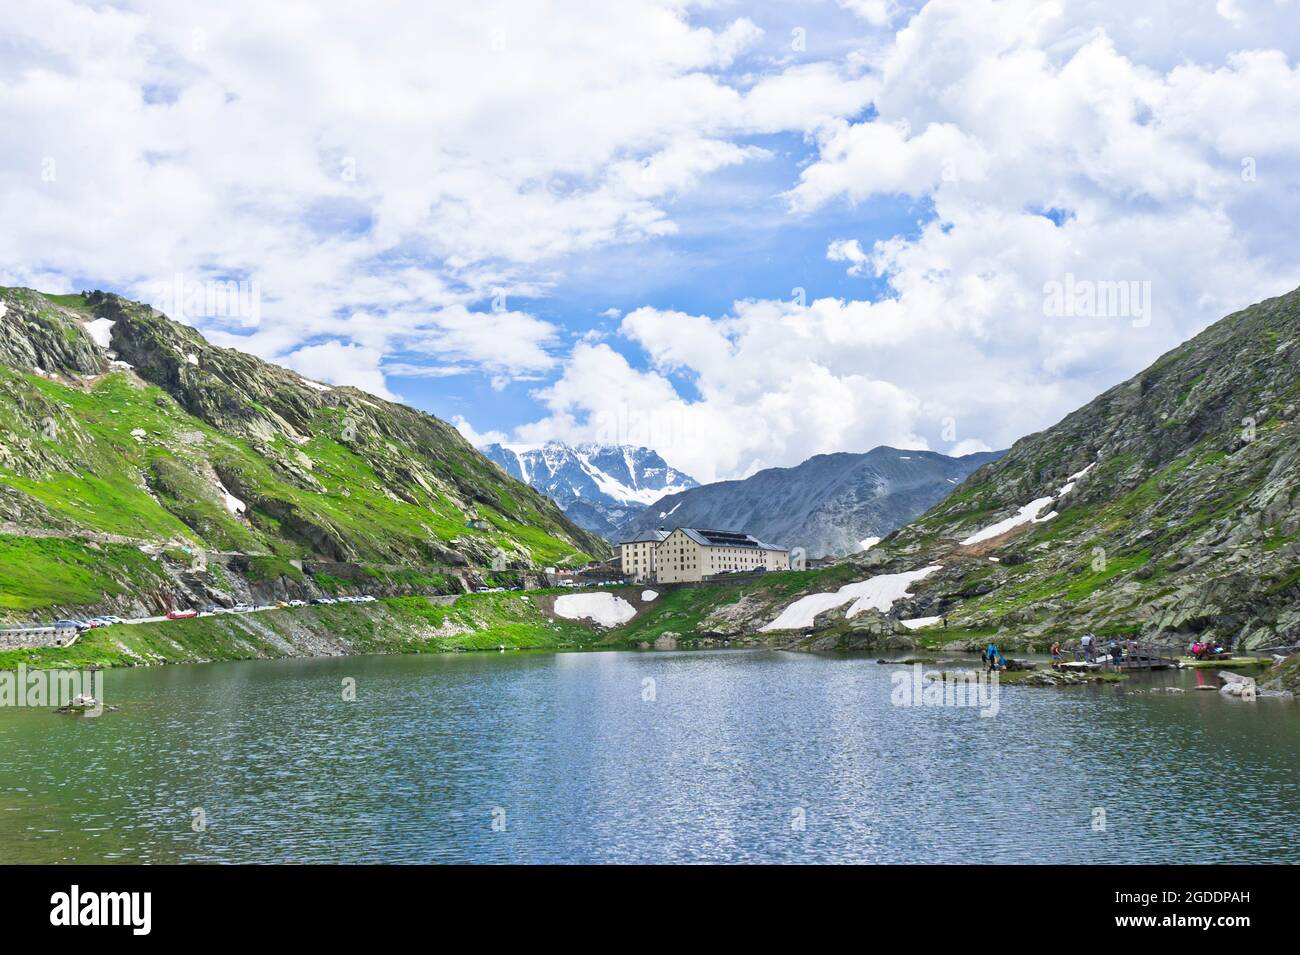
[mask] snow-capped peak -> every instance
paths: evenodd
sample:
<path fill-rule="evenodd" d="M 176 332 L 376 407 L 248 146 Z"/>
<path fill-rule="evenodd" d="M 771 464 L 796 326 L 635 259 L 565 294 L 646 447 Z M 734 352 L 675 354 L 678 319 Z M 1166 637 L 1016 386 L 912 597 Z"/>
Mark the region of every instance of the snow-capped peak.
<path fill-rule="evenodd" d="M 484 454 L 512 475 L 551 497 L 580 525 L 599 532 L 611 531 L 634 513 L 663 497 L 699 485 L 694 479 L 669 466 L 657 452 L 650 448 L 592 442 L 569 445 L 554 440 L 540 444 L 491 444 L 481 449 Z"/>

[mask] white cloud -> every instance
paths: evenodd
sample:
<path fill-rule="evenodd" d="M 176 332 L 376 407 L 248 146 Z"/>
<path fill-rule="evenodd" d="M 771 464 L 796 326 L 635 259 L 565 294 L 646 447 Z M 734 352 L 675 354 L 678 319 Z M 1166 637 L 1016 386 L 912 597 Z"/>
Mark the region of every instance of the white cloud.
<path fill-rule="evenodd" d="M 983 441 L 978 439 L 967 439 L 957 443 L 945 452 L 949 455 L 955 457 L 961 457 L 976 453 L 992 451 L 993 449 Z"/>
<path fill-rule="evenodd" d="M 840 5 L 852 11 L 873 26 L 880 27 L 886 26 L 899 12 L 898 4 L 893 0 L 839 0 Z"/>
<path fill-rule="evenodd" d="M 484 432 L 478 432 L 464 416 L 458 415 L 452 418 L 452 423 L 466 440 L 475 447 L 480 448 L 489 444 L 506 442 L 507 437 L 503 432 L 491 430 Z"/>
<path fill-rule="evenodd" d="M 378 350 L 352 344 L 331 341 L 320 344 L 302 347 L 282 357 L 281 363 L 307 377 L 333 385 L 350 385 L 387 400 L 400 401 L 400 397 L 388 390 L 379 365 L 382 355 Z"/>
<path fill-rule="evenodd" d="M 491 377 L 535 374 L 549 367 L 553 335 L 541 321 L 472 319 L 499 287 L 514 297 L 545 290 L 557 279 L 552 263 L 575 253 L 674 233 L 669 206 L 721 169 L 766 160 L 766 150 L 738 140 L 755 132 L 802 131 L 861 110 L 871 96 L 859 64 L 764 63 L 757 76 L 733 70 L 763 40 L 760 26 L 742 15 L 719 16 L 713 29 L 693 23 L 691 6 L 668 0 L 544 6 L 507 0 L 462 5 L 409 2 L 370 11 L 342 1 L 274 9 L 254 0 L 212 5 L 191 0 L 141 1 L 134 12 L 70 0 L 6 10 L 6 57 L 0 64 L 0 125 L 13 132 L 0 156 L 0 270 L 8 279 L 61 287 L 87 276 L 148 299 L 152 286 L 173 277 L 257 279 L 262 291 L 260 322 L 254 332 L 200 314 L 193 322 L 216 339 L 272 358 L 326 337 L 388 352 L 433 348 L 438 359 L 477 364 Z"/>
<path fill-rule="evenodd" d="M 859 240 L 855 239 L 842 239 L 832 241 L 827 247 L 827 260 L 850 263 L 847 272 L 851 275 L 866 275 L 870 264 L 870 258 L 861 247 Z"/>
<path fill-rule="evenodd" d="M 679 422 L 659 446 L 671 462 L 703 478 L 736 475 L 766 464 L 790 464 L 824 450 L 864 450 L 876 444 L 947 447 L 955 454 L 1006 446 L 1025 433 L 1044 428 L 1232 309 L 1300 285 L 1300 241 L 1291 225 L 1300 215 L 1300 35 L 1294 5 L 1254 6 L 1232 39 L 1206 28 L 1203 8 L 1171 0 L 1168 24 L 1133 28 L 1125 4 L 1074 6 L 1028 1 L 934 0 L 898 32 L 882 61 L 871 119 L 829 121 L 812 129 L 819 154 L 785 196 L 794 215 L 812 216 L 837 203 L 859 208 L 883 195 L 908 195 L 933 209 L 915 231 L 869 242 L 847 235 L 825 249 L 829 260 L 847 263 L 851 274 L 884 278 L 888 293 L 876 301 L 737 301 L 728 313 L 711 317 L 643 307 L 626 315 L 621 331 L 646 357 L 653 370 L 639 373 L 611 351 L 604 356 L 609 388 L 584 388 L 590 368 L 573 360 L 544 399 L 551 414 L 527 429 L 532 438 L 588 436 L 601 426 L 602 395 L 620 402 L 627 419 Z M 1150 313 L 1071 317 L 1047 315 L 1045 285 L 1066 280 L 1148 283 Z M 1181 44 L 1199 58 L 1170 55 Z"/>

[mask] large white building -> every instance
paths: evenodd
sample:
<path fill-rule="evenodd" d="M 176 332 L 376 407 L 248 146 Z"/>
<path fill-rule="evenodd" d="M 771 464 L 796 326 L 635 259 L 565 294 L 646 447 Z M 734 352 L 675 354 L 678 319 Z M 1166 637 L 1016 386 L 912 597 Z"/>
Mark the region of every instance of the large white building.
<path fill-rule="evenodd" d="M 639 582 L 669 583 L 700 580 L 724 573 L 789 570 L 789 552 L 785 549 L 766 544 L 750 535 L 737 532 L 679 527 L 671 532 L 660 530 L 648 531 L 619 544 L 622 573 Z"/>

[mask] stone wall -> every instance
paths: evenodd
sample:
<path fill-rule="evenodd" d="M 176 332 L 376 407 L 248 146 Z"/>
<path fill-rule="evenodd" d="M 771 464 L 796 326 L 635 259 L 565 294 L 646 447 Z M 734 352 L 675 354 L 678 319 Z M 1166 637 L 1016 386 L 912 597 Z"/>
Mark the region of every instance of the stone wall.
<path fill-rule="evenodd" d="M 32 627 L 24 628 L 0 629 L 0 650 L 26 649 L 30 648 L 63 646 L 75 639 L 76 631 L 67 629 L 56 629 L 52 627 Z"/>

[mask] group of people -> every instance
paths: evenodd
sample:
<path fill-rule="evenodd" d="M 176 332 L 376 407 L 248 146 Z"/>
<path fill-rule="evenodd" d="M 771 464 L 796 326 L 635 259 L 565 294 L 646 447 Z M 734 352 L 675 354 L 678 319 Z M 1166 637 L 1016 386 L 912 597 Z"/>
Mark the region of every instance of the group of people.
<path fill-rule="evenodd" d="M 1117 638 L 1104 643 L 1092 633 L 1085 633 L 1080 640 L 1080 647 L 1087 663 L 1099 662 L 1103 657 L 1108 657 L 1111 662 L 1117 665 L 1121 663 L 1127 652 L 1128 659 L 1136 659 L 1138 654 L 1137 640 L 1130 638 L 1122 643 Z M 1065 653 L 1059 640 L 1053 642 L 1050 651 L 1054 662 L 1064 662 Z"/>
<path fill-rule="evenodd" d="M 988 671 L 997 670 L 1007 670 L 1006 661 L 999 648 L 995 643 L 990 643 L 982 653 L 982 658 L 985 666 Z"/>
<path fill-rule="evenodd" d="M 1222 644 L 1215 640 L 1202 641 L 1198 639 L 1191 644 L 1190 650 L 1193 657 L 1198 660 L 1210 659 L 1222 656 L 1226 651 Z"/>

